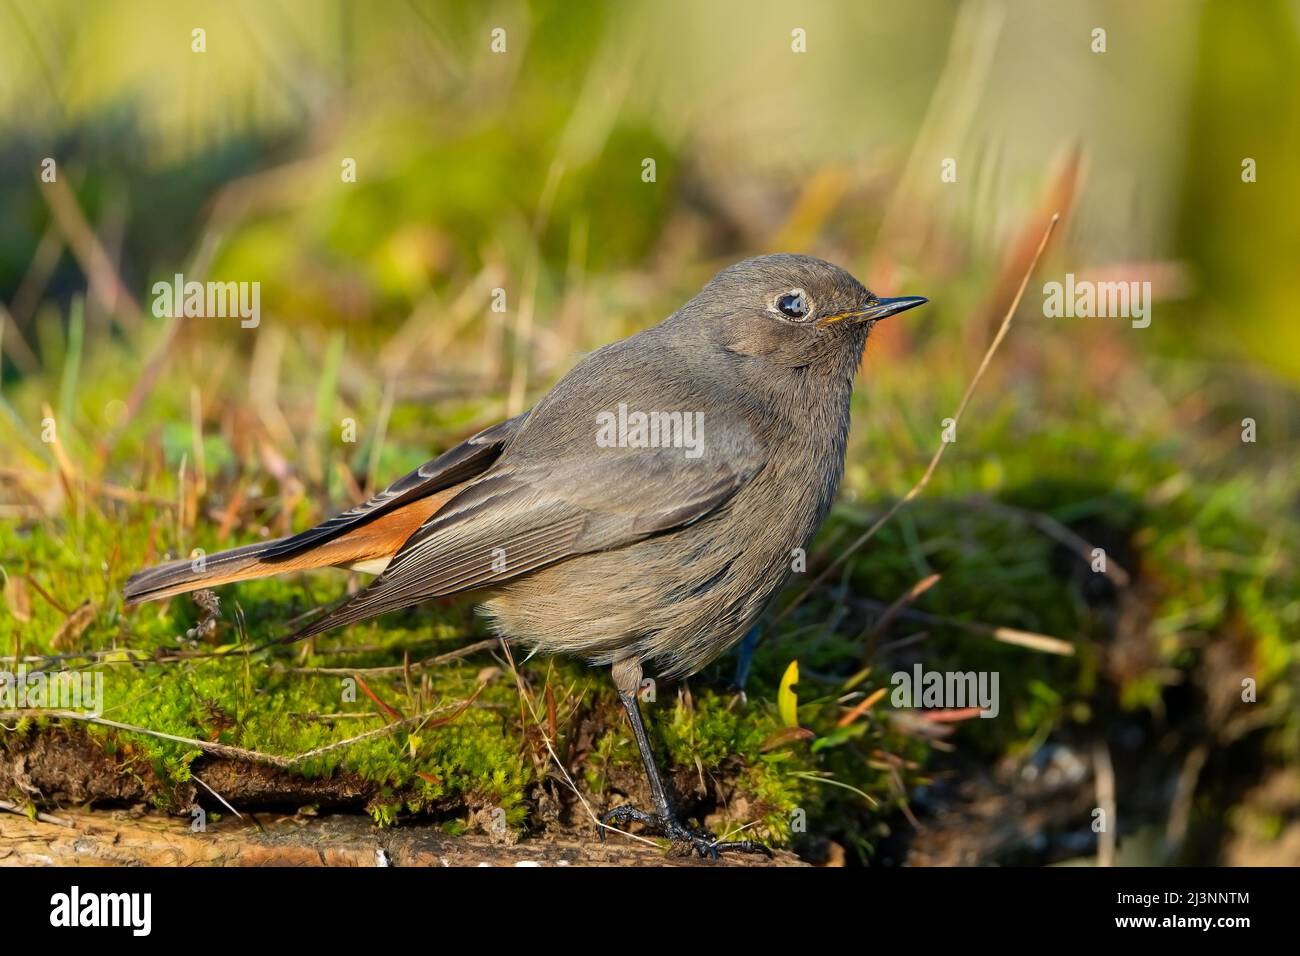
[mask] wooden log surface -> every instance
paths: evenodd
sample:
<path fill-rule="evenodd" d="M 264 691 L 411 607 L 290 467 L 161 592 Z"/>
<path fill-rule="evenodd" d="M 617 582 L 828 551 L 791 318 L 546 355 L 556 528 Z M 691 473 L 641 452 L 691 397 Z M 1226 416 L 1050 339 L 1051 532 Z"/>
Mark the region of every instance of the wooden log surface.
<path fill-rule="evenodd" d="M 730 855 L 718 862 L 668 854 L 664 849 L 612 833 L 604 845 L 596 840 L 525 840 L 512 844 L 481 835 L 451 836 L 432 826 L 377 827 L 368 818 L 349 814 L 314 817 L 260 815 L 242 820 L 231 816 L 209 825 L 205 832 L 192 832 L 188 818 L 122 811 L 57 811 L 35 821 L 20 813 L 0 812 L 0 866 L 385 866 L 519 866 L 542 865 L 583 866 L 804 866 L 793 854 L 779 852 L 773 860 L 746 854 Z"/>

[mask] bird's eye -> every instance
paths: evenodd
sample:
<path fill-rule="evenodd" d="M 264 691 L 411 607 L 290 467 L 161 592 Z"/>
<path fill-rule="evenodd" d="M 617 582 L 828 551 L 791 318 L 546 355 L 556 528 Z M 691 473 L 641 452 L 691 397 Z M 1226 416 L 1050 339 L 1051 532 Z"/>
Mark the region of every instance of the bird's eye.
<path fill-rule="evenodd" d="M 796 289 L 778 296 L 775 303 L 778 310 L 787 317 L 794 319 L 801 319 L 807 316 L 809 311 L 808 301 L 803 291 Z"/>

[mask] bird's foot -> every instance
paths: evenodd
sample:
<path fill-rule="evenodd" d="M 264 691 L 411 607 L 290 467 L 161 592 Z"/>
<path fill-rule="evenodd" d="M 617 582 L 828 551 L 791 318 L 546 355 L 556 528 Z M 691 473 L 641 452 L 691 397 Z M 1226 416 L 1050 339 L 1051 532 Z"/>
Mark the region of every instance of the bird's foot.
<path fill-rule="evenodd" d="M 665 836 L 674 843 L 688 846 L 702 858 L 718 859 L 722 852 L 760 853 L 772 859 L 771 849 L 753 840 L 721 841 L 713 834 L 706 830 L 688 828 L 671 817 L 652 814 L 628 805 L 622 805 L 607 812 L 602 816 L 598 830 L 600 840 L 604 841 L 607 827 L 616 826 L 621 827 L 630 822 L 638 823 Z"/>

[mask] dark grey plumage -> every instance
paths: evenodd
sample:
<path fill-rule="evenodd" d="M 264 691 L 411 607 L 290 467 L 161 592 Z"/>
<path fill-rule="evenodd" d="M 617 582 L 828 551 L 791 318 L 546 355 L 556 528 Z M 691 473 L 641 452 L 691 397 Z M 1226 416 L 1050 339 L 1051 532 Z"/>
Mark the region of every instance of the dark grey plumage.
<path fill-rule="evenodd" d="M 411 537 L 375 582 L 301 633 L 306 636 L 442 595 L 489 588 L 484 606 L 503 635 L 544 652 L 580 655 L 601 665 L 628 658 L 653 662 L 666 678 L 694 673 L 741 637 L 788 578 L 796 549 L 805 548 L 827 513 L 842 473 L 852 386 L 871 320 L 826 321 L 827 317 L 864 311 L 875 298 L 839 267 L 805 256 L 775 255 L 742 261 L 718 274 L 697 296 L 659 325 L 592 353 L 557 383 L 507 439 L 502 455 Z M 632 410 L 702 414 L 703 440 L 699 458 L 688 458 L 681 448 L 599 447 L 596 417 L 623 404 Z M 784 316 L 773 302 L 794 289 L 804 294 L 810 312 L 799 320 Z"/>
<path fill-rule="evenodd" d="M 746 260 L 720 272 L 696 297 L 655 327 L 595 351 L 567 374 L 528 412 L 476 435 L 357 507 L 291 538 L 211 557 L 217 578 L 179 562 L 140 573 L 127 584 L 128 600 L 145 600 L 294 567 L 383 565 L 375 581 L 292 637 L 305 637 L 444 595 L 475 591 L 502 636 L 541 652 L 573 654 L 610 666 L 646 768 L 656 814 L 619 806 L 605 820 L 646 822 L 710 855 L 724 849 L 763 849 L 752 843 L 724 844 L 679 824 L 654 762 L 636 698 L 645 662 L 666 678 L 695 673 L 746 633 L 790 575 L 796 549 L 805 548 L 827 514 L 843 471 L 853 381 L 871 327 L 878 319 L 923 303 L 921 298 L 878 299 L 844 270 L 811 256 L 773 255 Z M 602 440 L 602 423 L 618 410 L 699 419 L 698 442 L 644 443 Z"/>
<path fill-rule="evenodd" d="M 582 441 L 581 424 L 591 427 L 596 410 L 625 404 L 647 410 L 701 410 L 704 424 L 704 454 L 693 463 L 675 451 L 675 478 L 682 481 L 698 469 L 731 468 L 739 480 L 733 494 L 700 520 L 629 547 L 582 555 L 510 583 L 485 605 L 501 632 L 551 652 L 580 654 L 599 664 L 634 657 L 667 678 L 696 672 L 745 634 L 788 578 L 797 548 L 805 548 L 827 513 L 842 475 L 853 380 L 867 336 L 867 324 L 837 323 L 820 330 L 784 321 L 767 309 L 771 296 L 802 287 L 825 316 L 859 307 L 868 293 L 855 280 L 834 266 L 804 257 L 772 256 L 743 262 L 723 272 L 697 296 L 660 326 L 594 353 L 540 403 L 520 435 L 542 455 L 559 443 Z M 599 496 L 645 507 L 647 489 L 639 482 L 609 485 L 602 455 L 589 459 L 589 481 Z M 521 448 L 511 447 L 500 465 L 519 459 Z"/>

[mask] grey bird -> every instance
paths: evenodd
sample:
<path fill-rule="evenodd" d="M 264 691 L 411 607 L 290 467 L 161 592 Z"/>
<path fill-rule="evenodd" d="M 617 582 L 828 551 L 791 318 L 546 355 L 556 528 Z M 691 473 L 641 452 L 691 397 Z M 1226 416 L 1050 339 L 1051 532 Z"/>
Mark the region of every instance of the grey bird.
<path fill-rule="evenodd" d="M 878 298 L 843 269 L 816 258 L 782 253 L 744 260 L 719 272 L 696 296 L 658 325 L 589 354 L 529 411 L 485 430 L 402 478 L 367 501 L 298 535 L 215 554 L 200 565 L 182 560 L 139 572 L 124 587 L 128 604 L 240 580 L 310 567 L 343 566 L 378 572 L 371 584 L 287 639 L 303 638 L 442 596 L 471 591 L 502 637 L 543 653 L 570 654 L 610 668 L 645 767 L 654 812 L 621 805 L 605 815 L 601 826 L 638 822 L 705 855 L 767 849 L 751 841 L 720 842 L 704 831 L 682 825 L 655 762 L 638 703 L 645 665 L 668 680 L 696 673 L 747 633 L 792 573 L 796 549 L 806 548 L 831 506 L 844 466 L 853 383 L 871 327 L 880 319 L 923 304 L 924 297 Z"/>

